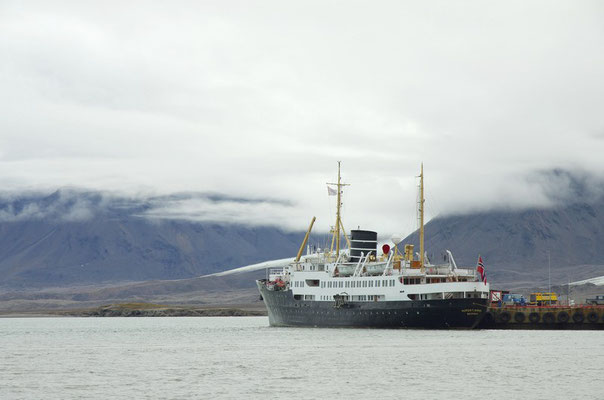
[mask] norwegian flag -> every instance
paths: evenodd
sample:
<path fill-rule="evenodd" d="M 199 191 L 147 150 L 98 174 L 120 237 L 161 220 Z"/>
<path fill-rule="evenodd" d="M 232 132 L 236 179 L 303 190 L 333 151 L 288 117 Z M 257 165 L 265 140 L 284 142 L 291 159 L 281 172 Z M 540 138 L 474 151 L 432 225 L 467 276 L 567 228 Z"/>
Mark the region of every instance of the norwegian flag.
<path fill-rule="evenodd" d="M 478 261 L 477 266 L 477 270 L 480 275 L 480 278 L 482 282 L 486 284 L 487 282 L 486 272 L 484 266 L 481 256 L 480 255 Z"/>

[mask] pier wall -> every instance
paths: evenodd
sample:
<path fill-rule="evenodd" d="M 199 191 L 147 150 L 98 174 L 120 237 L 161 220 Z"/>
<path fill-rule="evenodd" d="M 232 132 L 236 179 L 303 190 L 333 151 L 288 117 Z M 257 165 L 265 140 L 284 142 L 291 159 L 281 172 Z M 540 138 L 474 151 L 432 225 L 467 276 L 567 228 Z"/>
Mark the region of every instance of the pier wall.
<path fill-rule="evenodd" d="M 493 306 L 489 306 L 478 325 L 479 328 L 490 329 L 591 329 L 604 329 L 604 306 Z"/>

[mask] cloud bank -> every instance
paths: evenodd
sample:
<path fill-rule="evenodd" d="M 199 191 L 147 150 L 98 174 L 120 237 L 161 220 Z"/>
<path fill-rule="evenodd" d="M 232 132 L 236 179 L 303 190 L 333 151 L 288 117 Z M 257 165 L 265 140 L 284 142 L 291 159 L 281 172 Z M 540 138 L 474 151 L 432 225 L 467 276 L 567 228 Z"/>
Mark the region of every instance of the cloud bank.
<path fill-rule="evenodd" d="M 324 183 L 335 179 L 336 160 L 343 160 L 343 178 L 353 185 L 345 190 L 345 224 L 404 234 L 415 228 L 416 179 L 421 161 L 425 166 L 429 215 L 498 207 L 528 207 L 552 204 L 552 188 L 534 177 L 549 170 L 582 171 L 597 178 L 604 176 L 601 154 L 604 150 L 604 73 L 604 6 L 595 0 L 582 2 L 428 3 L 384 1 L 378 2 L 185 2 L 32 2 L 4 1 L 0 8 L 0 184 L 6 190 L 50 190 L 71 185 L 87 189 L 116 191 L 126 196 L 159 196 L 182 191 L 222 193 L 233 198 L 281 199 L 287 203 L 230 204 L 199 204 L 184 200 L 154 211 L 158 217 L 181 215 L 221 215 L 257 223 L 274 219 L 305 228 L 312 215 L 319 217 L 317 228 L 328 229 L 335 207 L 327 197 Z M 33 216 L 37 209 L 22 211 Z"/>

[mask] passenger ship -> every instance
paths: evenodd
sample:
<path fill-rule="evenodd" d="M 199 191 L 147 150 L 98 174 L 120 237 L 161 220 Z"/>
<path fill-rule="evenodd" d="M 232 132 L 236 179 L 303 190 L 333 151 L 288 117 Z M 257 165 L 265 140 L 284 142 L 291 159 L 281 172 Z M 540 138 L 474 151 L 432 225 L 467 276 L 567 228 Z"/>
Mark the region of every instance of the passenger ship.
<path fill-rule="evenodd" d="M 393 238 L 393 249 L 386 243 L 378 254 L 377 232 L 353 229 L 347 237 L 340 217 L 342 189 L 339 161 L 337 183 L 329 184 L 337 187 L 337 211 L 330 250 L 302 256 L 315 220 L 314 216 L 294 262 L 283 268 L 270 270 L 267 279 L 258 280 L 257 285 L 268 311 L 270 326 L 358 327 L 389 328 L 475 328 L 486 309 L 490 287 L 474 268 L 458 268 L 451 253 L 447 250 L 448 262 L 442 265 L 433 265 L 426 256 L 424 246 L 424 187 L 423 164 L 420 173 L 420 199 L 418 203 L 420 224 L 420 245 L 419 254 L 414 254 L 414 246 L 406 243 L 399 252 L 399 239 Z M 339 246 L 343 235 L 348 248 L 341 251 Z"/>

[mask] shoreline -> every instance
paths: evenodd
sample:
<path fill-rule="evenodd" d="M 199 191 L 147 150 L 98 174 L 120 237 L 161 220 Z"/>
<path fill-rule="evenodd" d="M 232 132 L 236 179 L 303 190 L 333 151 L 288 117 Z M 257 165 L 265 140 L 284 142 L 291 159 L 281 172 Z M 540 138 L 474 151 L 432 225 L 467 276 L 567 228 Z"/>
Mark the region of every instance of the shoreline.
<path fill-rule="evenodd" d="M 241 316 L 267 316 L 267 311 L 258 307 L 252 307 L 244 305 L 238 306 L 207 306 L 203 307 L 172 305 L 165 305 L 149 303 L 119 303 L 96 307 L 79 309 L 60 309 L 46 310 L 42 309 L 29 311 L 20 310 L 0 312 L 0 318 L 30 318 L 53 317 L 205 317 L 228 316 L 236 317 Z"/>

